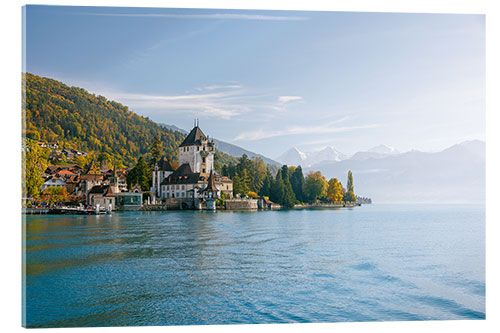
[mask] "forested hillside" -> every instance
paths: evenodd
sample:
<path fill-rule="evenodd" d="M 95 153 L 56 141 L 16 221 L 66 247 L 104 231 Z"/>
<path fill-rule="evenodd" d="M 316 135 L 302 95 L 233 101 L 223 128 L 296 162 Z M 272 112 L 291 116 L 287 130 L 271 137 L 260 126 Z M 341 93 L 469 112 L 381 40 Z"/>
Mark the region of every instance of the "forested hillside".
<path fill-rule="evenodd" d="M 61 148 L 71 148 L 92 153 L 101 160 L 106 160 L 127 167 L 133 166 L 141 155 L 148 156 L 154 136 L 158 136 L 162 141 L 164 153 L 171 156 L 172 160 L 177 162 L 177 148 L 184 138 L 184 134 L 164 128 L 147 118 L 138 115 L 129 110 L 127 106 L 90 93 L 81 88 L 68 86 L 61 82 L 31 74 L 26 72 L 23 76 L 23 116 L 25 120 L 24 134 L 30 139 L 48 142 L 57 142 Z M 217 151 L 217 161 L 222 164 L 237 160 L 233 157 Z"/>

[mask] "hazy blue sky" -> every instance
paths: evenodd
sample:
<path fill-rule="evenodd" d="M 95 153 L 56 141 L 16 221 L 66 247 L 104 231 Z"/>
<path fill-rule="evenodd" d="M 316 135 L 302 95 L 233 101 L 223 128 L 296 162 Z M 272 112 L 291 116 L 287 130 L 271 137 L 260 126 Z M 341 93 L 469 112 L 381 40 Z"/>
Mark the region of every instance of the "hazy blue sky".
<path fill-rule="evenodd" d="M 274 158 L 293 145 L 306 152 L 330 145 L 348 154 L 380 144 L 392 145 L 400 150 L 438 150 L 462 141 L 485 138 L 484 85 L 484 16 L 448 14 L 398 14 L 326 12 L 205 10 L 86 7 L 28 6 L 26 20 L 26 71 L 57 79 L 125 104 L 133 111 L 161 123 L 174 124 L 189 131 L 195 118 L 199 118 L 201 127 L 206 134 Z"/>

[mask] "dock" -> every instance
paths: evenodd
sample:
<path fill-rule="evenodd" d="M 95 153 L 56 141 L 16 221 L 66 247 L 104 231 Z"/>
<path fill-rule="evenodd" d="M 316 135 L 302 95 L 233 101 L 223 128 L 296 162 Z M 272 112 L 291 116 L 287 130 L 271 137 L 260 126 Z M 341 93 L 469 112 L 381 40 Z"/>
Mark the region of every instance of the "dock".
<path fill-rule="evenodd" d="M 72 215 L 104 215 L 109 213 L 104 210 L 99 210 L 98 212 L 95 208 L 89 209 L 82 207 L 58 207 L 56 208 L 23 208 L 23 214 L 30 215 L 52 214 L 59 215 L 65 215 L 63 214 Z"/>

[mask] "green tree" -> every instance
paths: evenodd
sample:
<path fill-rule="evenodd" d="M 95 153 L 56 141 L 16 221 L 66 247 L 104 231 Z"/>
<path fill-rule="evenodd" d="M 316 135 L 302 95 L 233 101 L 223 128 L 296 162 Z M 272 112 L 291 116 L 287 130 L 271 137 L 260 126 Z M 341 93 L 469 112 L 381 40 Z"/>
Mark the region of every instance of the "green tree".
<path fill-rule="evenodd" d="M 130 190 L 136 183 L 140 185 L 142 191 L 149 191 L 152 183 L 152 173 L 150 169 L 143 156 L 140 156 L 135 167 L 130 170 L 127 175 L 127 185 Z"/>
<path fill-rule="evenodd" d="M 281 173 L 281 177 L 283 181 L 283 195 L 280 202 L 281 205 L 287 208 L 293 208 L 295 203 L 296 198 L 291 185 L 289 177 L 289 170 L 287 166 L 288 165 L 283 165 L 280 171 Z"/>
<path fill-rule="evenodd" d="M 293 172 L 290 176 L 290 182 L 294 193 L 296 198 L 299 202 L 303 202 L 307 200 L 304 196 L 304 178 L 301 166 L 299 165 Z M 290 167 L 289 170 L 290 172 Z"/>
<path fill-rule="evenodd" d="M 283 182 L 284 184 L 283 189 L 284 191 L 282 201 L 282 205 L 287 208 L 293 208 L 295 204 L 296 199 L 291 185 L 289 180 L 286 178 Z"/>
<path fill-rule="evenodd" d="M 270 196 L 269 196 L 271 201 L 278 203 L 281 205 L 283 203 L 284 189 L 284 184 L 283 179 L 281 173 L 281 169 L 277 172 L 275 180 L 272 182 L 270 192 Z"/>
<path fill-rule="evenodd" d="M 289 180 L 289 176 L 288 167 L 287 165 L 283 165 L 281 169 L 281 174 L 284 181 Z"/>
<path fill-rule="evenodd" d="M 263 184 L 258 193 L 259 193 L 260 196 L 264 196 L 269 197 L 270 195 L 272 180 L 272 176 L 270 172 L 268 171 L 267 170 L 266 175 L 263 181 Z"/>
<path fill-rule="evenodd" d="M 160 159 L 163 154 L 163 146 L 162 141 L 161 141 L 159 136 L 158 135 L 154 137 L 153 142 L 151 148 L 151 155 L 150 168 L 153 169 L 155 165 Z"/>
<path fill-rule="evenodd" d="M 233 192 L 241 195 L 242 196 L 246 195 L 250 190 L 249 185 L 249 177 L 247 173 L 246 169 L 243 169 L 239 175 L 238 171 L 235 176 L 237 183 L 235 188 L 234 180 L 233 183 Z"/>
<path fill-rule="evenodd" d="M 326 196 L 326 192 L 328 184 L 324 176 L 322 176 L 321 172 L 317 171 L 318 172 L 310 172 L 306 177 L 304 185 L 304 192 L 310 202 L 315 202 L 319 198 Z"/>
<path fill-rule="evenodd" d="M 356 202 L 356 197 L 354 193 L 353 178 L 352 172 L 350 169 L 348 172 L 348 177 L 346 193 L 344 197 L 344 201 L 349 202 Z"/>
<path fill-rule="evenodd" d="M 43 173 L 47 167 L 48 163 L 48 150 L 39 147 L 35 142 L 29 141 L 27 145 L 27 149 L 22 153 L 22 187 L 23 197 L 31 198 L 35 199 L 39 197 L 44 181 L 43 177 Z"/>
<path fill-rule="evenodd" d="M 253 180 L 251 185 L 252 189 L 254 192 L 258 192 L 262 187 L 264 185 L 264 181 L 267 176 L 268 170 L 267 172 L 267 167 L 265 163 L 262 158 L 258 157 L 253 161 L 253 166 L 252 175 Z"/>
<path fill-rule="evenodd" d="M 347 190 L 349 192 L 354 192 L 353 179 L 352 171 L 350 169 L 348 172 Z"/>
<path fill-rule="evenodd" d="M 241 193 L 241 180 L 240 176 L 236 173 L 232 178 L 233 182 L 233 195 L 236 196 L 236 195 Z"/>

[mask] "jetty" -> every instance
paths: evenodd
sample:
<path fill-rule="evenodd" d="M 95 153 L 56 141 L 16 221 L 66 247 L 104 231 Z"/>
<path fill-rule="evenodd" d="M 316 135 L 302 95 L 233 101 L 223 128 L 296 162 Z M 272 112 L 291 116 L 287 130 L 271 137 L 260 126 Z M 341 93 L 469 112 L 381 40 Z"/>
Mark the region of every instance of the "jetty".
<path fill-rule="evenodd" d="M 23 208 L 22 213 L 29 215 L 52 214 L 61 215 L 65 214 L 70 215 L 104 215 L 110 213 L 105 210 L 100 210 L 92 207 L 88 208 L 82 207 L 72 207 L 62 207 L 40 208 Z"/>

